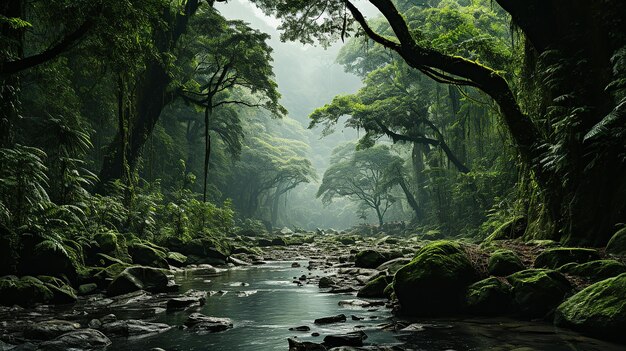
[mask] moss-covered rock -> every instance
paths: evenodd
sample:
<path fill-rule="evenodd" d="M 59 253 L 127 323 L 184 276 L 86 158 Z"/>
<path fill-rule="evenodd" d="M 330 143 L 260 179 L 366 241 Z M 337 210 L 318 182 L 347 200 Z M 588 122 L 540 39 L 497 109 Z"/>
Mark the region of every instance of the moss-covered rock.
<path fill-rule="evenodd" d="M 118 249 L 118 240 L 117 235 L 113 232 L 102 232 L 104 233 L 99 233 L 94 236 L 94 239 L 101 251 L 105 253 L 115 253 Z"/>
<path fill-rule="evenodd" d="M 392 259 L 402 256 L 401 252 L 386 252 L 374 250 L 370 250 L 359 251 L 355 256 L 355 266 L 361 268 L 375 268 L 384 263 Z"/>
<path fill-rule="evenodd" d="M 0 304 L 7 306 L 18 305 L 25 307 L 31 306 L 38 303 L 48 303 L 52 301 L 54 297 L 54 294 L 43 282 L 36 278 L 31 276 L 25 276 L 21 278 L 18 278 L 14 276 L 5 276 L 0 279 Z"/>
<path fill-rule="evenodd" d="M 185 265 L 187 260 L 187 256 L 177 252 L 168 252 L 167 257 L 167 262 L 171 265 L 177 267 L 182 267 Z"/>
<path fill-rule="evenodd" d="M 54 276 L 64 278 L 73 283 L 77 282 L 79 266 L 78 257 L 76 251 L 71 247 L 64 247 L 60 249 L 57 244 L 48 244 L 49 242 L 42 241 L 35 245 L 32 251 L 28 250 L 21 253 L 22 259 L 20 265 L 20 272 L 25 275 L 34 275 L 32 276 L 43 275 Z"/>
<path fill-rule="evenodd" d="M 606 249 L 607 253 L 619 256 L 626 256 L 626 228 L 622 228 L 614 234 L 607 244 Z"/>
<path fill-rule="evenodd" d="M 469 311 L 474 314 L 483 315 L 499 315 L 506 314 L 512 310 L 513 300 L 512 287 L 506 282 L 495 277 L 491 277 L 475 283 L 469 286 L 466 295 L 466 303 Z"/>
<path fill-rule="evenodd" d="M 357 297 L 372 298 L 381 298 L 385 297 L 384 290 L 392 280 L 392 278 L 387 276 L 379 276 L 374 279 L 370 281 L 357 292 Z"/>
<path fill-rule="evenodd" d="M 386 262 L 376 267 L 377 270 L 382 271 L 387 271 L 389 275 L 393 275 L 401 268 L 405 265 L 409 263 L 411 260 L 410 258 L 400 257 L 399 257 Z"/>
<path fill-rule="evenodd" d="M 501 240 L 514 239 L 518 238 L 522 236 L 526 230 L 528 223 L 526 217 L 518 216 L 520 217 L 515 217 L 506 222 L 499 227 L 488 237 L 487 237 L 486 241 Z"/>
<path fill-rule="evenodd" d="M 596 250 L 584 248 L 574 248 L 559 247 L 555 248 L 550 248 L 545 250 L 537 256 L 534 263 L 534 267 L 539 268 L 546 268 L 555 269 L 569 263 L 583 263 L 600 259 L 600 256 Z"/>
<path fill-rule="evenodd" d="M 385 288 L 383 292 L 384 297 L 388 298 L 389 299 L 394 299 L 395 297 L 395 293 L 393 287 L 393 282 L 390 282 Z"/>
<path fill-rule="evenodd" d="M 543 317 L 551 311 L 562 302 L 564 298 L 571 290 L 571 285 L 567 279 L 560 273 L 556 271 L 547 269 L 527 269 L 508 276 L 507 280 L 513 287 L 514 300 L 517 307 L 522 314 L 529 317 Z"/>
<path fill-rule="evenodd" d="M 511 250 L 497 250 L 489 257 L 488 264 L 488 270 L 491 275 L 498 276 L 506 276 L 522 270 L 526 268 L 517 254 Z"/>
<path fill-rule="evenodd" d="M 128 251 L 132 259 L 134 264 L 147 266 L 168 269 L 169 265 L 167 261 L 167 254 L 164 252 L 146 244 L 142 243 L 135 242 L 128 245 Z"/>
<path fill-rule="evenodd" d="M 438 315 L 457 311 L 462 306 L 463 296 L 468 285 L 478 280 L 478 273 L 469 260 L 465 251 L 460 244 L 449 241 L 438 241 L 430 244 L 419 250 L 416 256 L 410 263 L 398 270 L 394 277 L 393 286 L 396 295 L 400 303 L 403 312 L 412 315 Z"/>
<path fill-rule="evenodd" d="M 594 282 L 617 276 L 623 273 L 626 273 L 626 265 L 616 260 L 597 260 L 581 264 L 575 263 L 570 263 L 563 266 L 558 269 L 559 272 L 577 276 L 586 278 Z"/>
<path fill-rule="evenodd" d="M 45 276 L 38 276 L 37 278 L 45 284 L 47 288 L 53 292 L 53 297 L 51 302 L 57 304 L 67 304 L 76 302 L 77 298 L 77 294 L 73 287 L 72 287 L 64 281 L 55 277 Z"/>
<path fill-rule="evenodd" d="M 626 342 L 626 272 L 616 277 L 607 279 L 591 285 L 569 298 L 558 307 L 555 314 L 555 323 L 559 326 L 571 328 L 597 337 Z"/>
<path fill-rule="evenodd" d="M 213 258 L 225 262 L 226 258 L 232 253 L 232 246 L 225 240 L 220 240 L 210 237 L 204 237 L 202 238 L 198 238 L 187 241 L 179 248 L 174 250 L 188 256 L 194 256 L 202 258 Z"/>
<path fill-rule="evenodd" d="M 112 281 L 110 286 L 107 289 L 107 296 L 113 296 L 120 295 L 139 290 L 146 290 L 152 292 L 166 292 L 168 289 L 168 279 L 164 270 L 151 267 L 141 266 L 132 266 L 125 269 Z"/>

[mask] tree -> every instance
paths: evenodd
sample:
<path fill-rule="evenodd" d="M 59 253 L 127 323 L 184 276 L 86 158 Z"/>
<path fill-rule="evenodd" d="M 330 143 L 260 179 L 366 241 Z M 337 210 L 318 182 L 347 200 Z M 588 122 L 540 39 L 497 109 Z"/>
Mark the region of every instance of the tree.
<path fill-rule="evenodd" d="M 345 197 L 360 203 L 363 207 L 373 209 L 376 213 L 380 227 L 384 222 L 384 216 L 397 199 L 391 194 L 391 182 L 384 177 L 398 171 L 397 166 L 402 164 L 403 160 L 399 157 L 391 154 L 389 147 L 384 145 L 379 145 L 369 148 L 354 151 L 355 144 L 347 144 L 334 150 L 331 160 L 331 165 L 325 172 L 320 186 L 317 193 L 317 198 L 321 197 L 323 202 L 328 204 L 335 198 Z"/>
<path fill-rule="evenodd" d="M 258 0 L 258 4 L 283 19 L 284 39 L 299 39 L 304 42 L 312 42 L 316 39 L 327 42 L 350 33 L 354 22 L 372 40 L 399 55 L 406 63 L 439 83 L 477 88 L 489 96 L 498 106 L 524 167 L 530 171 L 543 203 L 535 208 L 529 208 L 529 213 L 535 223 L 527 234 L 582 244 L 604 244 L 613 232 L 616 224 L 626 221 L 626 205 L 622 200 L 626 195 L 626 166 L 622 161 L 625 151 L 621 140 L 625 133 L 594 133 L 605 124 L 622 125 L 624 113 L 623 77 L 624 69 L 612 69 L 623 53 L 625 39 L 623 14 L 626 9 L 626 3 L 618 0 L 602 2 L 551 0 L 547 1 L 496 0 L 526 37 L 526 68 L 522 82 L 532 88 L 519 99 L 512 86 L 501 72 L 477 61 L 448 53 L 424 35 L 423 22 L 412 16 L 420 7 L 412 7 L 410 2 L 400 2 L 401 7 L 388 0 L 368 0 L 376 7 L 391 29 L 393 35 L 387 35 L 370 25 L 354 2 L 341 0 L 307 3 L 292 1 Z M 435 6 L 445 6 L 450 1 L 440 1 Z M 605 44 L 600 50 L 596 44 L 600 42 Z M 524 101 L 524 96 L 532 98 Z"/>
<path fill-rule="evenodd" d="M 234 105 L 241 105 L 249 107 L 262 107 L 280 117 L 288 112 L 278 102 L 280 95 L 277 90 L 277 85 L 273 79 L 271 49 L 266 42 L 269 36 L 251 28 L 243 21 L 228 21 L 214 11 L 209 10 L 202 12 L 198 19 L 198 35 L 194 36 L 189 48 L 195 54 L 193 75 L 194 79 L 187 82 L 180 88 L 179 93 L 185 102 L 192 103 L 202 108 L 204 112 L 204 130 L 205 146 L 203 188 L 203 200 L 206 201 L 208 168 L 211 151 L 211 138 L 210 133 L 213 111 L 221 106 Z M 222 138 L 228 141 L 227 134 L 222 132 Z M 236 89 L 244 89 L 243 93 L 238 93 Z M 193 127 L 188 125 L 188 129 L 195 128 Z"/>

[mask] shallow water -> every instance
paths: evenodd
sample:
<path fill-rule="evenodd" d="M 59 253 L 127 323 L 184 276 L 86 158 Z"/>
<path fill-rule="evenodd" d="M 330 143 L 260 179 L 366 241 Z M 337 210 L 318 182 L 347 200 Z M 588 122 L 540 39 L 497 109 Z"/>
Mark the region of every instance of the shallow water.
<path fill-rule="evenodd" d="M 144 350 L 154 347 L 160 347 L 169 351 L 180 350 L 242 351 L 263 350 L 287 350 L 287 337 L 296 337 L 302 340 L 322 342 L 323 336 L 334 333 L 354 331 L 356 326 L 365 326 L 357 329 L 365 331 L 368 336 L 367 342 L 380 343 L 399 343 L 392 334 L 378 330 L 377 325 L 387 323 L 391 314 L 389 310 L 381 306 L 372 311 L 359 307 L 340 307 L 338 301 L 355 298 L 350 295 L 337 295 L 320 292 L 316 284 L 299 286 L 292 281 L 303 274 L 324 274 L 318 271 L 309 271 L 304 268 L 291 268 L 291 262 L 271 262 L 266 265 L 231 269 L 219 276 L 204 275 L 188 271 L 184 274 L 176 275 L 175 281 L 181 285 L 181 293 L 189 289 L 223 291 L 228 292 L 222 296 L 218 294 L 207 298 L 207 303 L 196 311 L 207 315 L 217 317 L 227 317 L 233 320 L 234 328 L 224 332 L 211 334 L 199 335 L 184 330 L 174 329 L 158 335 L 132 340 L 113 340 L 112 350 Z M 173 313 L 165 312 L 156 315 L 151 321 L 162 322 L 172 325 L 182 325 L 191 311 L 178 311 Z M 348 318 L 347 322 L 321 326 L 313 325 L 313 319 L 339 314 L 344 313 Z M 134 311 L 113 311 L 119 318 L 136 317 Z M 287 329 L 307 324 L 312 329 L 308 332 L 294 332 Z M 355 315 L 366 318 L 359 321 L 352 321 L 350 315 Z M 320 337 L 309 336 L 314 332 L 321 333 Z M 242 296 L 241 292 L 248 292 L 249 296 Z M 305 267 L 307 262 L 299 262 Z"/>
<path fill-rule="evenodd" d="M 419 321 L 423 328 L 416 332 L 393 332 L 381 330 L 380 326 L 387 325 L 394 320 L 389 309 L 377 307 L 375 311 L 359 307 L 343 307 L 338 305 L 338 301 L 355 298 L 353 296 L 321 293 L 316 284 L 300 286 L 293 283 L 294 278 L 303 274 L 324 275 L 321 271 L 309 271 L 303 268 L 291 268 L 291 262 L 271 262 L 266 265 L 231 269 L 219 276 L 211 276 L 189 271 L 177 275 L 176 280 L 181 286 L 181 293 L 189 289 L 223 291 L 227 294 L 208 297 L 205 305 L 198 308 L 197 312 L 216 317 L 227 317 L 233 320 L 234 328 L 224 332 L 200 335 L 176 328 L 164 333 L 136 339 L 113 339 L 113 344 L 108 350 L 148 350 L 154 347 L 159 347 L 169 351 L 191 351 L 196 350 L 227 351 L 239 350 L 243 351 L 288 350 L 287 337 L 296 337 L 300 340 L 322 342 L 324 335 L 363 330 L 368 335 L 367 344 L 402 345 L 405 350 L 507 350 L 528 351 L 532 350 L 563 351 L 569 350 L 602 351 L 625 350 L 622 346 L 584 337 L 578 334 L 557 329 L 547 324 L 498 319 L 444 320 L 429 320 Z M 187 316 L 196 310 L 170 312 L 161 311 L 147 320 L 178 326 L 183 324 Z M 320 326 L 313 324 L 313 319 L 344 313 L 348 318 L 347 322 Z M 146 311 L 119 308 L 109 311 L 121 318 L 146 318 Z M 312 329 L 308 332 L 292 332 L 288 328 L 307 324 Z M 365 317 L 359 321 L 352 321 L 350 315 Z M 319 332 L 321 337 L 311 337 L 312 332 Z M 308 264 L 301 261 L 303 267 Z"/>

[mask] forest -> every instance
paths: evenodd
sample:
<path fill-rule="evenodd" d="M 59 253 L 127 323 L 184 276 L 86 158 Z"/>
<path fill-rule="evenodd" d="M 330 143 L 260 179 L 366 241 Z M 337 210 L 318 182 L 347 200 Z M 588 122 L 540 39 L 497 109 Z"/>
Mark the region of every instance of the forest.
<path fill-rule="evenodd" d="M 621 0 L 158 0 L 2 0 L 0 10 L 0 350 L 477 350 L 621 350 L 626 342 L 626 117 L 626 4 Z"/>

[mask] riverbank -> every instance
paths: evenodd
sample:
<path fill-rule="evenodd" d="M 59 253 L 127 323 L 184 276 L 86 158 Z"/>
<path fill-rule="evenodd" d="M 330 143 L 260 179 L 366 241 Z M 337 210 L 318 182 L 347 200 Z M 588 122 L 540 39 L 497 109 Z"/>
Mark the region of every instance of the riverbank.
<path fill-rule="evenodd" d="M 480 246 L 457 242 L 402 241 L 391 237 L 363 237 L 334 234 L 316 236 L 311 244 L 309 235 L 293 235 L 281 240 L 269 238 L 255 240 L 264 247 L 249 246 L 248 251 L 230 254 L 223 265 L 193 264 L 181 268 L 170 266 L 170 270 L 130 266 L 116 276 L 106 289 L 79 296 L 70 304 L 41 304 L 30 307 L 5 307 L 0 310 L 1 349 L 28 350 L 64 349 L 70 346 L 85 349 L 109 348 L 122 350 L 159 348 L 167 350 L 199 350 L 209 342 L 214 350 L 246 349 L 246 345 L 262 344 L 257 349 L 277 350 L 287 349 L 289 338 L 292 350 L 330 349 L 340 345 L 369 345 L 370 349 L 446 349 L 469 350 L 501 347 L 502 351 L 525 347 L 538 350 L 571 350 L 571 346 L 586 350 L 619 350 L 620 346 L 590 338 L 553 326 L 554 309 L 598 279 L 620 274 L 620 262 L 604 265 L 612 269 L 582 269 L 605 257 L 604 252 L 564 250 L 552 242 L 521 243 L 507 239 Z M 406 280 L 417 285 L 408 297 L 396 294 L 398 271 L 406 273 L 412 266 L 419 274 Z M 570 285 L 567 291 L 540 309 L 524 309 L 524 302 L 536 307 L 538 299 L 549 300 L 550 294 L 566 289 L 552 281 Z M 527 269 L 538 263 L 554 265 L 570 260 L 593 262 L 569 264 L 569 268 L 549 269 Z M 440 267 L 452 267 L 468 277 L 456 280 L 459 286 L 450 285 L 451 278 Z M 421 266 L 444 278 L 438 280 L 418 272 Z M 510 270 L 534 273 L 530 278 L 523 273 L 518 285 Z M 314 321 L 335 316 L 327 324 Z M 437 310 L 445 302 L 449 309 Z M 440 295 L 428 296 L 429 290 Z M 580 273 L 596 272 L 586 277 Z M 406 302 L 418 298 L 420 303 Z"/>

